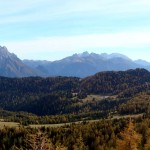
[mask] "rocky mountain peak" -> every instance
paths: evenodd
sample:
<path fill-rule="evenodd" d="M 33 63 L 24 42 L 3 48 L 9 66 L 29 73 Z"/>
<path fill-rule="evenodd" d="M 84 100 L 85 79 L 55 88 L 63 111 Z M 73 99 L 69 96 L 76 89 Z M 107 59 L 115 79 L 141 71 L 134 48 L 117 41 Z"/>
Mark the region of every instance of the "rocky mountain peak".
<path fill-rule="evenodd" d="M 31 69 L 31 68 L 27 66 L 14 54 L 9 52 L 7 48 L 4 46 L 0 46 L 0 76 L 15 77 L 31 76 L 32 76 L 36 75 L 35 71 Z"/>
<path fill-rule="evenodd" d="M 0 58 L 2 59 L 3 58 L 7 58 L 14 57 L 15 56 L 16 58 L 16 55 L 12 53 L 11 54 L 5 46 L 0 46 Z"/>

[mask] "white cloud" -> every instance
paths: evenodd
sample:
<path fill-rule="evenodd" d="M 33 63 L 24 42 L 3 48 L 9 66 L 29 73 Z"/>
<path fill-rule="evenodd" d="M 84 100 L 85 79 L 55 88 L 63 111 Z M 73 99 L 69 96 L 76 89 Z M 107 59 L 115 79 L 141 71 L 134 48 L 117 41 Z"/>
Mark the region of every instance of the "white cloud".
<path fill-rule="evenodd" d="M 84 49 L 95 48 L 123 48 L 131 49 L 134 48 L 141 48 L 146 46 L 150 46 L 150 32 L 128 32 L 130 33 L 120 32 L 122 33 L 106 34 L 93 34 L 89 35 L 71 36 L 58 36 L 53 37 L 41 38 L 25 41 L 18 41 L 2 42 L 2 44 L 7 46 L 10 51 L 16 53 L 19 57 L 24 58 L 31 58 L 35 59 L 36 55 L 40 55 L 40 59 L 44 59 L 49 57 L 52 53 L 56 53 L 60 54 L 68 51 L 69 52 L 80 51 Z"/>
<path fill-rule="evenodd" d="M 123 14 L 128 16 L 130 13 L 130 15 L 135 14 L 137 15 L 142 13 L 145 12 L 145 13 L 150 12 L 150 1 L 148 0 L 128 0 L 124 1 L 116 0 L 81 0 L 69 0 L 71 1 L 65 0 L 40 0 L 32 1 L 34 0 L 29 1 L 25 0 L 19 1 L 20 0 L 15 0 L 11 1 L 7 0 L 5 1 L 0 1 L 0 14 L 1 22 L 0 24 L 6 23 L 23 22 L 30 21 L 28 22 L 35 21 L 50 20 L 55 18 L 60 17 L 66 16 L 78 13 L 79 17 L 83 12 L 89 12 L 94 13 L 94 12 L 101 15 L 111 15 L 123 13 Z"/>

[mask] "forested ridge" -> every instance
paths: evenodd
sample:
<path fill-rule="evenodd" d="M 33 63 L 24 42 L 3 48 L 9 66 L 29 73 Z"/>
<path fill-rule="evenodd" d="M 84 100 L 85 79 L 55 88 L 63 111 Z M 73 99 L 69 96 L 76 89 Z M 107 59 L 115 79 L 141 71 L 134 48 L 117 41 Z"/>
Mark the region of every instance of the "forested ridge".
<path fill-rule="evenodd" d="M 150 74 L 147 70 L 143 69 L 137 69 L 135 70 L 122 71 L 114 72 L 115 71 L 102 72 L 98 73 L 93 76 L 88 77 L 83 79 L 82 84 L 81 82 L 81 87 L 84 91 L 88 93 L 101 94 L 107 94 L 111 95 L 126 91 L 126 90 L 134 88 L 145 85 L 146 84 L 149 88 L 150 78 Z M 143 90 L 145 89 L 140 89 Z"/>
<path fill-rule="evenodd" d="M 132 101 L 133 97 L 138 97 L 139 94 L 143 92 L 143 96 L 148 94 L 148 92 L 150 89 L 150 74 L 147 70 L 143 69 L 132 70 L 115 72 L 114 71 L 108 72 L 104 72 L 82 79 L 74 77 L 55 77 L 43 78 L 39 77 L 19 78 L 12 78 L 0 77 L 0 108 L 4 110 L 13 111 L 22 111 L 32 113 L 41 116 L 50 115 L 54 115 L 73 114 L 86 116 L 86 113 L 96 113 L 100 115 L 104 115 L 105 118 L 109 112 L 113 112 L 117 111 L 122 113 L 123 104 L 128 105 L 130 101 Z M 145 112 L 145 109 L 142 110 L 133 112 Z"/>

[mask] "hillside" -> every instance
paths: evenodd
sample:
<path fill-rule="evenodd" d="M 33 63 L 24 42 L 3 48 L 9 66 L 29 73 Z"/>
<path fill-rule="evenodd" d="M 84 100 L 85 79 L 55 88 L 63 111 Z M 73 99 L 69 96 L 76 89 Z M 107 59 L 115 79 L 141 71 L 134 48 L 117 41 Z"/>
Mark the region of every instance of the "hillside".
<path fill-rule="evenodd" d="M 83 79 L 70 77 L 60 77 L 42 78 L 38 77 L 20 78 L 10 78 L 0 77 L 0 108 L 11 111 L 24 111 L 32 113 L 39 115 L 49 115 L 72 114 L 77 113 L 75 114 L 94 112 L 96 111 L 107 114 L 107 110 L 112 109 L 127 101 L 132 97 L 140 92 L 142 92 L 150 90 L 150 74 L 147 70 L 141 69 L 137 69 L 135 70 L 131 70 L 119 72 L 104 72 L 98 73 L 93 76 L 88 77 Z M 127 96 L 126 92 L 129 93 Z"/>
<path fill-rule="evenodd" d="M 81 88 L 83 91 L 83 92 L 95 94 L 99 94 L 110 95 L 117 94 L 121 92 L 125 92 L 125 91 L 130 89 L 131 90 L 134 88 L 139 87 L 145 84 L 149 87 L 150 79 L 150 74 L 147 70 L 143 69 L 135 69 L 137 70 L 119 71 L 117 72 L 113 71 L 105 72 L 101 72 L 89 77 L 83 79 L 81 84 Z"/>

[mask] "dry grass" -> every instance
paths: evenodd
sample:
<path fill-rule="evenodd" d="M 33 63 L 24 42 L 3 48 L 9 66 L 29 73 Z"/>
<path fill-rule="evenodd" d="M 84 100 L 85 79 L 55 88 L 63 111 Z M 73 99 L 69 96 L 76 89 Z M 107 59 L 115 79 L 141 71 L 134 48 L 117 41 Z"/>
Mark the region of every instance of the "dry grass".
<path fill-rule="evenodd" d="M 111 118 L 114 119 L 127 118 L 135 118 L 142 117 L 144 115 L 142 114 L 136 114 L 132 115 L 122 115 L 124 116 L 119 115 L 115 115 Z"/>
<path fill-rule="evenodd" d="M 76 122 L 65 123 L 57 124 L 46 124 L 32 125 L 28 125 L 32 128 L 36 128 L 45 127 L 55 127 L 53 128 L 57 127 L 61 127 L 67 125 L 71 125 L 72 123 L 76 124 L 84 122 L 82 121 L 78 121 Z M 136 118 L 141 116 L 144 114 L 136 114 L 134 115 L 128 115 L 120 116 L 118 115 L 114 116 L 111 118 L 109 119 L 114 119 L 127 118 L 131 118 L 129 117 L 133 118 Z M 89 123 L 101 121 L 101 119 L 96 119 L 98 120 L 86 120 L 86 122 L 90 122 Z"/>
<path fill-rule="evenodd" d="M 29 127 L 34 128 L 47 127 L 60 127 L 66 125 L 70 125 L 72 123 L 62 123 L 60 124 L 39 124 L 35 125 L 37 124 L 33 125 L 29 125 Z"/>
<path fill-rule="evenodd" d="M 39 124 L 29 125 L 29 127 L 33 128 L 48 127 L 52 127 L 56 128 L 54 127 L 58 128 L 56 127 L 61 127 L 66 125 L 77 124 L 84 122 L 82 121 L 79 121 L 75 122 L 66 123 L 54 124 Z M 15 122 L 10 122 L 0 121 L 0 129 L 5 128 L 3 127 L 8 127 L 12 128 L 12 127 L 16 128 L 14 127 L 19 127 L 20 125 L 19 123 Z M 131 118 L 129 117 L 134 118 L 136 118 L 141 116 L 144 114 L 136 114 L 134 115 L 126 115 L 122 116 L 118 115 L 115 115 L 111 118 L 109 119 L 114 119 L 127 118 Z M 86 122 L 92 122 L 90 123 L 99 121 L 102 119 L 99 119 L 95 120 L 86 120 Z"/>
<path fill-rule="evenodd" d="M 104 95 L 106 96 L 98 95 L 89 95 L 84 99 L 82 99 L 83 104 L 84 103 L 87 103 L 93 101 L 93 100 L 96 101 L 100 101 L 105 99 L 110 98 L 114 99 L 116 96 L 110 96 Z"/>
<path fill-rule="evenodd" d="M 28 125 L 32 128 L 36 128 L 45 127 L 55 127 L 53 128 L 57 127 L 61 127 L 67 125 L 76 124 L 83 123 L 83 121 L 78 121 L 76 122 L 65 123 L 57 124 L 46 124 L 32 125 Z M 88 120 L 85 122 L 92 122 L 90 123 L 99 121 L 102 119 L 99 119 L 95 120 Z"/>
<path fill-rule="evenodd" d="M 17 127 L 21 124 L 14 122 L 7 122 L 1 121 L 0 124 L 0 129 L 4 128 L 5 127 L 11 127 L 9 128 L 16 127 Z"/>
<path fill-rule="evenodd" d="M 78 121 L 76 122 L 65 123 L 55 124 L 41 124 L 35 125 L 37 124 L 33 125 L 28 125 L 32 128 L 36 128 L 45 127 L 59 127 L 67 125 L 70 125 L 74 123 L 75 124 L 77 124 L 82 122 L 84 121 Z"/>

